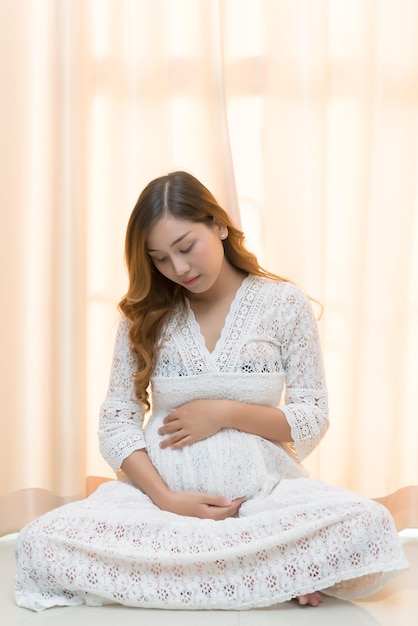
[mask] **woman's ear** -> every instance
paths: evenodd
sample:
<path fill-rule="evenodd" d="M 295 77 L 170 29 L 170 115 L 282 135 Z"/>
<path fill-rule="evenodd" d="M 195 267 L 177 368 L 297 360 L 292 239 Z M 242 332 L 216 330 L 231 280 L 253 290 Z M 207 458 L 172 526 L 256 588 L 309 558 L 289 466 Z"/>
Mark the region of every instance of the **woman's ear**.
<path fill-rule="evenodd" d="M 214 218 L 214 224 L 218 231 L 220 239 L 225 240 L 228 236 L 228 227 L 222 222 Z"/>

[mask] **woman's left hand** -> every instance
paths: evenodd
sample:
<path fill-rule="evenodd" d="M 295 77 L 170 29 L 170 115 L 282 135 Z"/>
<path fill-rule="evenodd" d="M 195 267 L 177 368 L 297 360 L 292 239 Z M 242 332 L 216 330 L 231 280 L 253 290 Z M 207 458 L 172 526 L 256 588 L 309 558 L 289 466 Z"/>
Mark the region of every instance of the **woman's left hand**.
<path fill-rule="evenodd" d="M 202 440 L 218 432 L 224 425 L 224 419 L 227 408 L 227 401 L 221 400 L 205 400 L 192 401 L 172 410 L 163 420 L 163 424 L 157 432 L 161 435 L 168 435 L 160 444 L 161 448 L 171 447 L 173 449 L 180 449 L 195 442 Z"/>

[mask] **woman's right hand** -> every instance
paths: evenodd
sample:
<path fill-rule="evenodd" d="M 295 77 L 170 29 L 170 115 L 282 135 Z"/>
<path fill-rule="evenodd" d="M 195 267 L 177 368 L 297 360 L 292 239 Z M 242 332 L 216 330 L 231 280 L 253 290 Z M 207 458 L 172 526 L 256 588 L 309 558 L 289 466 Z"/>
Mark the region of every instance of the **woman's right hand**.
<path fill-rule="evenodd" d="M 197 491 L 190 490 L 181 492 L 171 492 L 164 497 L 163 501 L 158 503 L 159 507 L 162 509 L 179 515 L 219 521 L 235 515 L 246 498 L 242 497 L 231 501 L 226 498 Z"/>
<path fill-rule="evenodd" d="M 139 449 L 130 454 L 123 462 L 121 468 L 131 482 L 150 497 L 151 499 L 160 509 L 184 516 L 195 517 L 203 519 L 222 520 L 235 515 L 246 498 L 242 497 L 231 501 L 227 498 L 192 490 L 177 493 L 170 490 L 152 463 L 145 449 Z"/>

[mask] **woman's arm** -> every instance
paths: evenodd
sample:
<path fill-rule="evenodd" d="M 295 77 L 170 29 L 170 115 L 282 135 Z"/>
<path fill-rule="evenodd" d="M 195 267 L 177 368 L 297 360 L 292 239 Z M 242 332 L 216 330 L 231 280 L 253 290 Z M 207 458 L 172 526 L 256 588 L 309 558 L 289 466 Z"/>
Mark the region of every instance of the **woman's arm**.
<path fill-rule="evenodd" d="M 172 411 L 164 420 L 164 424 L 159 430 L 159 434 L 168 436 L 161 442 L 160 447 L 178 449 L 195 442 L 206 438 L 214 434 L 223 428 L 232 428 L 256 435 L 275 442 L 292 442 L 291 430 L 283 411 L 278 408 L 249 404 L 227 400 L 203 400 L 192 401 Z"/>
<path fill-rule="evenodd" d="M 123 315 L 120 320 L 117 332 L 113 356 L 110 378 L 107 395 L 100 408 L 99 427 L 99 445 L 102 456 L 112 468 L 117 473 L 124 459 L 134 451 L 146 447 L 142 429 L 143 417 L 142 407 L 137 400 L 134 387 L 134 375 L 137 369 L 136 357 L 131 348 L 128 335 L 129 327 L 129 322 Z"/>
<path fill-rule="evenodd" d="M 136 399 L 134 384 L 134 375 L 137 369 L 136 357 L 131 348 L 128 335 L 129 321 L 122 316 L 118 329 L 115 346 L 108 392 L 100 413 L 99 432 L 100 448 L 104 458 L 116 472 L 121 468 L 129 480 L 152 500 L 157 506 L 163 510 L 182 515 L 219 520 L 235 515 L 244 499 L 231 501 L 222 497 L 193 491 L 174 493 L 169 489 L 148 457 L 142 429 L 143 415 L 141 408 Z"/>
<path fill-rule="evenodd" d="M 131 453 L 123 462 L 121 468 L 131 482 L 150 498 L 160 509 L 180 515 L 217 520 L 221 520 L 235 515 L 246 498 L 240 498 L 232 501 L 223 497 L 195 491 L 172 492 L 168 487 L 150 460 L 146 451 L 142 449 Z"/>
<path fill-rule="evenodd" d="M 260 436 L 275 442 L 293 442 L 299 460 L 303 459 L 316 447 L 328 428 L 327 397 L 318 329 L 309 299 L 296 287 L 289 284 L 281 287 L 286 290 L 279 302 L 273 302 L 271 306 L 271 326 L 277 326 L 277 335 L 275 339 L 280 347 L 281 360 L 286 377 L 286 404 L 280 408 L 248 404 L 225 400 L 195 400 L 172 411 L 165 419 L 159 433 L 167 436 L 160 445 L 177 449 L 212 435 L 222 428 L 229 427 Z"/>
<path fill-rule="evenodd" d="M 290 427 L 295 452 L 300 462 L 307 457 L 317 446 L 329 428 L 328 409 L 328 399 L 318 326 L 310 302 L 303 292 L 292 284 L 288 284 L 280 315 L 280 329 L 279 337 L 281 344 L 282 362 L 286 376 L 286 388 L 285 403 L 281 408 Z"/>

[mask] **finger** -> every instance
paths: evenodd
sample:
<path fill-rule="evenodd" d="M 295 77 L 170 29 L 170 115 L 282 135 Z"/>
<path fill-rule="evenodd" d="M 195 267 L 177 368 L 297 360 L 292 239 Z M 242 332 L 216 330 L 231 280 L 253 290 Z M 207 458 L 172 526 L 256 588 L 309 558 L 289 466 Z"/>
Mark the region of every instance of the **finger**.
<path fill-rule="evenodd" d="M 232 502 L 231 500 L 225 497 L 221 496 L 214 495 L 212 494 L 202 493 L 202 498 L 204 498 L 205 503 L 209 506 L 215 507 L 224 508 L 231 506 Z"/>
<path fill-rule="evenodd" d="M 230 516 L 233 516 L 237 514 L 242 504 L 243 504 L 247 498 L 244 497 L 233 500 L 230 507 L 228 507 L 228 508 L 230 512 Z"/>
<path fill-rule="evenodd" d="M 163 420 L 164 425 L 165 424 L 167 424 L 177 419 L 178 419 L 178 415 L 176 413 L 177 409 L 172 409 L 168 415 L 167 414 Z"/>
<path fill-rule="evenodd" d="M 207 512 L 208 510 L 207 516 L 211 519 L 215 521 L 221 521 L 226 519 L 235 515 L 236 511 L 232 511 L 230 507 L 208 507 Z"/>
<path fill-rule="evenodd" d="M 174 449 L 178 449 L 193 442 L 190 435 L 185 434 L 182 430 L 177 431 L 159 443 L 161 448 L 165 448 L 170 447 Z"/>
<path fill-rule="evenodd" d="M 195 439 L 190 435 L 185 435 L 175 443 L 171 445 L 172 450 L 177 450 L 185 447 L 195 442 Z"/>
<path fill-rule="evenodd" d="M 166 434 L 174 432 L 178 430 L 179 430 L 179 421 L 177 417 L 174 421 L 174 419 L 168 422 L 163 424 L 158 430 L 158 434 Z"/>
<path fill-rule="evenodd" d="M 237 513 L 241 505 L 235 503 L 229 507 L 228 508 L 228 509 L 232 516 L 233 515 Z"/>

